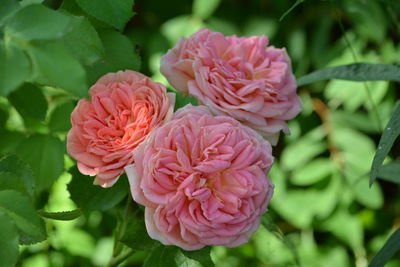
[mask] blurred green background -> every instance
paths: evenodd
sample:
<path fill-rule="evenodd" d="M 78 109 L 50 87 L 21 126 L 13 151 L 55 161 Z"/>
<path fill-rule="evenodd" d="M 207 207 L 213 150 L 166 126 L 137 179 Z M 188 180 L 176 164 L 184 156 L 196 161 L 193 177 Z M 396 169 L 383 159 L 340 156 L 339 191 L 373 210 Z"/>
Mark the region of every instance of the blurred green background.
<path fill-rule="evenodd" d="M 364 267 L 382 246 L 392 230 L 400 225 L 400 197 L 398 185 L 380 180 L 369 189 L 368 175 L 382 129 L 389 119 L 399 94 L 399 84 L 382 81 L 366 83 L 332 80 L 298 88 L 303 104 L 302 113 L 289 123 L 291 135 L 282 137 L 274 152 L 276 162 L 269 175 L 276 189 L 269 211 L 270 216 L 296 248 L 302 266 L 310 267 L 329 266 L 345 267 L 349 266 Z M 123 30 L 123 34 L 129 38 L 141 60 L 140 71 L 167 85 L 165 78 L 159 72 L 160 57 L 182 37 L 187 36 L 204 27 L 230 35 L 246 36 L 255 35 L 267 35 L 272 46 L 285 47 L 292 59 L 293 71 L 298 78 L 312 71 L 326 67 L 357 62 L 400 64 L 400 2 L 395 0 L 369 0 L 303 1 L 280 20 L 281 16 L 296 2 L 288 0 L 271 1 L 265 0 L 136 0 L 134 6 L 135 14 Z M 121 203 L 115 208 L 88 212 L 78 219 L 68 222 L 47 220 L 48 240 L 32 246 L 23 246 L 19 265 L 25 267 L 68 266 L 103 266 L 110 260 L 113 246 L 113 230 L 116 225 L 116 218 L 125 204 Z M 263 266 L 295 266 L 294 253 L 284 242 L 261 226 L 248 244 L 232 249 L 217 247 L 212 248 L 212 258 L 218 267 Z M 11 113 L 6 131 L 13 131 L 1 145 L 1 153 L 11 151 L 18 145 L 16 132 L 33 132 L 46 133 L 47 126 L 56 131 L 63 141 L 69 126 L 67 120 L 75 102 L 47 88 L 46 97 L 54 95 L 51 107 L 58 117 L 45 123 L 22 121 L 21 116 L 2 97 L 1 104 Z M 72 177 L 65 171 L 50 189 L 42 194 L 47 210 L 70 210 L 76 207 L 66 189 Z M 46 6 L 78 14 L 84 12 L 71 1 L 43 1 Z M 124 266 L 140 266 L 146 256 L 146 252 L 137 252 Z M 124 47 L 116 46 L 114 52 L 121 57 L 132 57 L 138 61 L 137 56 L 124 55 Z M 400 146 L 398 142 L 392 151 L 391 160 L 399 156 Z M 400 266 L 400 258 L 395 256 L 387 266 L 392 267 Z M 64 171 L 75 164 L 65 155 Z M 89 85 L 98 77 L 88 70 Z M 180 105 L 191 100 L 179 97 Z M 107 42 L 107 34 L 102 34 L 102 42 Z M 91 17 L 93 25 L 102 24 Z"/>

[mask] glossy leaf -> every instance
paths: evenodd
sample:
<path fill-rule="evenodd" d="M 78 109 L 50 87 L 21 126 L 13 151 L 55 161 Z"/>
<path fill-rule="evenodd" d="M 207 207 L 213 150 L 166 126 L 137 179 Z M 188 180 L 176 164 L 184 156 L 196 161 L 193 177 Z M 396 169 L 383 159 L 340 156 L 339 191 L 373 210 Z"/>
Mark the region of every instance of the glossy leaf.
<path fill-rule="evenodd" d="M 78 4 L 83 10 L 97 19 L 110 25 L 122 31 L 125 25 L 134 14 L 132 10 L 133 6 L 133 0 L 75 0 Z"/>
<path fill-rule="evenodd" d="M 58 138 L 48 135 L 43 135 L 35 134 L 24 140 L 17 148 L 18 155 L 27 162 L 28 162 L 32 169 L 35 176 L 36 191 L 40 192 L 50 187 L 57 178 L 62 174 L 64 167 L 64 158 L 65 148 L 63 143 Z"/>
<path fill-rule="evenodd" d="M 297 82 L 298 86 L 303 86 L 312 83 L 325 80 L 336 79 L 356 81 L 367 81 L 388 80 L 393 81 L 400 82 L 400 66 L 384 64 L 362 63 L 356 63 L 352 64 L 344 65 L 339 66 L 331 67 L 315 71 L 300 78 Z"/>
<path fill-rule="evenodd" d="M 50 9 L 42 5 L 35 4 L 33 5 L 29 5 L 19 10 L 11 20 L 7 23 L 5 31 L 8 37 L 26 40 L 47 40 L 60 38 L 70 30 L 70 18 L 63 14 Z"/>
<path fill-rule="evenodd" d="M 29 61 L 26 55 L 19 48 L 11 46 L 6 49 L 0 40 L 0 62 L 2 62 L 0 65 L 0 95 L 5 96 L 18 87 L 30 76 L 31 72 L 31 66 Z"/>
<path fill-rule="evenodd" d="M 21 115 L 24 118 L 28 117 L 33 119 L 38 120 L 44 121 L 46 116 L 48 104 L 43 93 L 41 89 L 35 85 L 26 83 L 8 96 L 8 98 L 11 103 Z"/>
<path fill-rule="evenodd" d="M 178 267 L 177 262 L 176 264 L 175 257 L 176 257 L 179 250 L 177 247 L 173 246 L 168 246 L 160 245 L 152 249 L 150 253 L 144 262 L 143 267 L 166 267 L 164 266 L 173 267 Z"/>
<path fill-rule="evenodd" d="M 211 247 L 208 246 L 199 250 L 190 251 L 182 250 L 181 251 L 184 256 L 198 262 L 204 267 L 211 267 L 215 266 L 214 262 L 212 260 L 210 255 L 211 251 Z"/>
<path fill-rule="evenodd" d="M 72 175 L 72 181 L 68 185 L 68 191 L 70 192 L 71 198 L 77 205 L 80 208 L 84 210 L 107 210 L 113 207 L 119 203 L 127 194 L 129 190 L 128 182 L 126 176 L 121 176 L 116 184 L 109 188 L 103 188 L 97 185 L 93 185 L 93 177 L 87 176 L 80 173 L 76 167 L 69 171 Z"/>
<path fill-rule="evenodd" d="M 389 238 L 384 245 L 374 257 L 368 266 L 371 267 L 382 267 L 394 256 L 396 252 L 400 250 L 400 229 L 397 229 Z"/>
<path fill-rule="evenodd" d="M 13 267 L 16 263 L 18 258 L 19 250 L 18 238 L 19 238 L 17 229 L 12 219 L 4 213 L 0 211 L 0 230 L 1 228 L 0 235 L 1 244 L 0 255 L 0 266 L 5 267 Z"/>
<path fill-rule="evenodd" d="M 383 132 L 379 142 L 378 148 L 374 157 L 372 164 L 370 176 L 370 180 L 369 182 L 370 186 L 373 184 L 379 172 L 383 162 L 393 145 L 395 141 L 400 134 L 400 102 L 397 102 L 393 113 L 390 119 Z"/>
<path fill-rule="evenodd" d="M 18 229 L 20 233 L 20 242 L 23 244 L 30 244 L 42 241 L 46 238 L 46 232 L 44 223 L 42 219 L 38 216 L 30 199 L 22 194 L 13 190 L 2 190 L 0 193 L 0 211 L 10 217 L 14 222 Z"/>

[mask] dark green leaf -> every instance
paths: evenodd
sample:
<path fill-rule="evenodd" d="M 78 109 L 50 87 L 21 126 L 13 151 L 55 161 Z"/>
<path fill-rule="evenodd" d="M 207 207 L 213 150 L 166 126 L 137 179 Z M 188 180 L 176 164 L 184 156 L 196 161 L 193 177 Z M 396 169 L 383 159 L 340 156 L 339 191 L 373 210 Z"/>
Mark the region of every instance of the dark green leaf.
<path fill-rule="evenodd" d="M 0 235 L 1 244 L 0 255 L 0 266 L 5 267 L 12 267 L 16 264 L 18 257 L 19 251 L 18 236 L 18 232 L 13 220 L 4 213 L 0 211 L 0 230 L 1 228 Z"/>
<path fill-rule="evenodd" d="M 28 52 L 31 57 L 34 64 L 33 75 L 33 80 L 42 84 L 61 88 L 79 97 L 83 97 L 87 95 L 86 73 L 82 66 L 78 61 L 65 47 L 61 42 L 35 42 L 28 48 Z"/>
<path fill-rule="evenodd" d="M 347 80 L 354 81 L 367 81 L 388 80 L 393 81 L 400 82 L 400 66 L 384 64 L 362 63 L 354 63 L 356 64 L 351 64 L 332 67 L 327 68 L 316 71 L 302 77 L 297 82 L 298 86 L 302 86 L 308 84 L 324 80 L 335 79 Z"/>
<path fill-rule="evenodd" d="M 127 224 L 128 225 L 126 230 L 125 233 L 121 239 L 121 242 L 133 249 L 136 250 L 145 250 L 153 248 L 157 243 L 158 242 L 150 238 L 147 232 L 144 220 L 143 218 L 139 218 L 135 217 L 131 219 L 133 220 L 129 220 Z"/>
<path fill-rule="evenodd" d="M 25 244 L 30 244 L 42 241 L 46 238 L 46 231 L 44 221 L 40 218 L 36 212 L 32 203 L 28 197 L 20 193 L 13 190 L 2 190 L 0 193 L 0 211 L 4 213 L 12 219 L 17 227 L 20 233 L 20 243 Z"/>
<path fill-rule="evenodd" d="M 15 0 L 2 0 L 2 4 L 0 6 L 0 26 L 9 18 L 20 8 L 20 4 Z"/>
<path fill-rule="evenodd" d="M 174 91 L 176 98 L 175 106 L 175 110 L 176 110 L 185 106 L 188 104 L 191 104 L 197 107 L 198 103 L 197 99 L 189 95 L 184 94 L 178 91 L 176 92 Z"/>
<path fill-rule="evenodd" d="M 109 188 L 103 188 L 97 185 L 93 185 L 93 178 L 88 176 L 82 175 L 75 166 L 70 172 L 72 175 L 72 181 L 69 183 L 68 188 L 72 199 L 81 209 L 88 210 L 101 210 L 103 211 L 111 208 L 118 204 L 127 194 L 129 190 L 129 186 L 125 175 L 121 176 L 116 184 Z"/>
<path fill-rule="evenodd" d="M 175 258 L 180 250 L 177 247 L 173 246 L 169 246 L 159 245 L 152 250 L 144 262 L 143 267 L 166 267 L 164 266 L 173 267 L 178 267 L 177 262 L 176 264 Z"/>
<path fill-rule="evenodd" d="M 42 91 L 40 88 L 32 84 L 25 83 L 25 84 L 12 93 L 8 97 L 11 103 L 21 115 L 24 118 L 28 117 L 34 119 L 43 121 L 45 120 L 48 104 Z"/>
<path fill-rule="evenodd" d="M 199 250 L 191 251 L 181 250 L 182 254 L 189 258 L 198 262 L 204 267 L 211 267 L 215 266 L 215 265 L 212 260 L 210 255 L 211 251 L 211 247 L 206 247 L 204 248 Z"/>
<path fill-rule="evenodd" d="M 1 139 L 0 146 L 0 155 L 3 154 L 14 153 L 15 149 L 19 144 L 25 137 L 25 135 L 20 132 L 14 131 L 9 131 L 5 129 L 1 129 L 0 132 Z"/>
<path fill-rule="evenodd" d="M 125 25 L 134 14 L 132 10 L 133 6 L 133 0 L 76 0 L 79 6 L 86 12 L 99 20 L 108 24 L 122 31 Z"/>
<path fill-rule="evenodd" d="M 392 147 L 394 142 L 400 133 L 400 100 L 396 105 L 393 113 L 390 119 L 383 132 L 379 142 L 378 149 L 374 157 L 372 164 L 370 176 L 370 186 L 372 185 L 376 178 L 379 172 L 383 162 Z M 400 71 L 399 74 L 400 76 Z"/>
<path fill-rule="evenodd" d="M 4 175 L 8 175 L 12 174 L 12 175 L 16 176 L 17 181 L 6 181 L 5 178 L 7 177 L 0 178 L 3 181 L 0 181 L 0 189 L 13 189 L 20 192 L 24 193 L 28 193 L 28 195 L 33 196 L 35 188 L 35 180 L 32 170 L 28 164 L 15 155 L 10 155 L 5 157 L 0 160 L 0 170 Z"/>
<path fill-rule="evenodd" d="M 62 174 L 64 167 L 64 156 L 65 148 L 63 143 L 57 138 L 52 136 L 35 134 L 26 139 L 20 143 L 16 150 L 19 156 L 27 162 L 29 163 L 35 175 L 36 192 L 40 192 L 50 187 L 57 178 Z"/>
<path fill-rule="evenodd" d="M 66 47 L 70 49 L 73 55 L 75 55 L 80 62 L 85 65 L 90 65 L 98 60 L 104 56 L 104 50 L 100 39 L 96 31 L 87 18 L 83 17 L 76 16 L 72 16 L 72 25 L 73 29 L 63 38 Z"/>
<path fill-rule="evenodd" d="M 66 33 L 70 30 L 70 18 L 65 15 L 38 4 L 29 5 L 19 10 L 6 26 L 6 35 L 12 38 L 27 40 L 45 40 L 61 38 Z"/>
<path fill-rule="evenodd" d="M 63 132 L 68 131 L 71 127 L 70 116 L 74 108 L 74 105 L 70 102 L 66 102 L 56 107 L 51 114 L 51 115 L 49 123 L 49 127 L 52 131 L 59 132 Z"/>
<path fill-rule="evenodd" d="M 400 229 L 397 229 L 389 238 L 384 245 L 380 250 L 374 257 L 371 262 L 370 261 L 369 267 L 383 267 L 393 256 L 400 248 Z"/>
<path fill-rule="evenodd" d="M 125 36 L 118 32 L 110 30 L 102 30 L 104 31 L 99 31 L 99 35 L 102 41 L 105 51 L 105 58 L 99 62 L 95 63 L 92 68 L 89 69 L 91 83 L 93 83 L 101 76 L 109 72 L 115 72 L 121 70 L 129 69 L 134 70 L 139 70 L 140 66 L 140 60 L 139 56 L 135 52 L 134 47 L 130 40 Z"/>
<path fill-rule="evenodd" d="M 26 55 L 19 49 L 11 46 L 6 48 L 4 47 L 2 42 L 0 40 L 0 95 L 5 96 L 12 91 L 22 84 L 26 79 L 28 79 L 31 73 L 31 66 L 29 61 Z"/>
<path fill-rule="evenodd" d="M 38 211 L 38 214 L 43 217 L 46 218 L 56 220 L 67 221 L 76 219 L 82 215 L 82 213 L 79 208 L 71 211 L 54 212 Z"/>
<path fill-rule="evenodd" d="M 400 184 L 400 162 L 398 161 L 394 161 L 382 166 L 379 171 L 379 174 L 376 176 L 379 177 L 381 179 L 392 182 Z"/>

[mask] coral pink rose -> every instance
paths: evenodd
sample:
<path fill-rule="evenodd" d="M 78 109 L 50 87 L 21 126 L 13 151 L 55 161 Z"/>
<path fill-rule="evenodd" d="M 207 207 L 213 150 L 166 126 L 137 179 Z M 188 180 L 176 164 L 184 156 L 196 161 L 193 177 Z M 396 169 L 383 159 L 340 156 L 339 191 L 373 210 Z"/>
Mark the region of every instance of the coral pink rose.
<path fill-rule="evenodd" d="M 172 86 L 183 93 L 187 93 L 195 97 L 203 104 L 208 106 L 215 115 L 229 115 L 257 131 L 275 145 L 278 140 L 280 131 L 290 133 L 285 121 L 294 118 L 300 111 L 300 103 L 296 91 L 297 87 L 295 78 L 292 72 L 290 60 L 285 50 L 276 48 L 268 45 L 268 40 L 266 36 L 258 36 L 248 37 L 224 36 L 220 33 L 211 31 L 207 29 L 202 29 L 188 38 L 181 39 L 177 45 L 161 58 L 161 71 L 166 77 Z"/>
<path fill-rule="evenodd" d="M 100 78 L 90 89 L 91 101 L 81 99 L 71 115 L 72 127 L 68 134 L 67 141 L 67 150 L 70 156 L 77 160 L 80 172 L 86 175 L 96 176 L 94 183 L 104 187 L 111 187 L 123 172 L 125 166 L 133 162 L 133 151 L 148 135 L 153 129 L 159 126 L 172 117 L 175 98 L 175 94 L 167 94 L 165 87 L 142 74 L 134 71 L 127 70 L 108 74 Z"/>
<path fill-rule="evenodd" d="M 189 105 L 177 111 L 173 119 L 153 132 L 147 140 L 138 146 L 134 154 L 135 163 L 124 168 L 130 182 L 132 196 L 135 201 L 145 206 L 145 221 L 149 235 L 167 245 L 176 245 L 186 250 L 196 250 L 208 245 L 222 245 L 233 248 L 246 242 L 259 226 L 261 215 L 266 212 L 269 201 L 273 193 L 273 187 L 266 174 L 273 162 L 270 144 L 256 132 L 228 116 L 212 116 L 206 107 L 193 107 Z"/>

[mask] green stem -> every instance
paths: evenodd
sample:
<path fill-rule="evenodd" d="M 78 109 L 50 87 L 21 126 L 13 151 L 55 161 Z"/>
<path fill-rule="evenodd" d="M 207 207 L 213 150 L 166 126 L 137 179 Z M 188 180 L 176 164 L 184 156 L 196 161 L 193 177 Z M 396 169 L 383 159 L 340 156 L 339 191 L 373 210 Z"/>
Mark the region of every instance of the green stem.
<path fill-rule="evenodd" d="M 112 267 L 117 266 L 123 262 L 127 259 L 132 255 L 134 254 L 135 250 L 129 249 L 128 249 L 116 257 L 113 257 L 108 264 L 107 267 Z"/>

